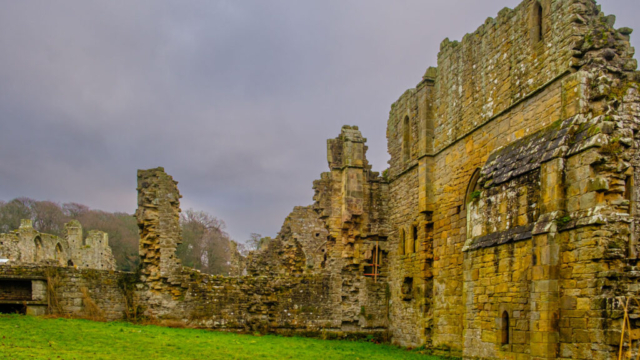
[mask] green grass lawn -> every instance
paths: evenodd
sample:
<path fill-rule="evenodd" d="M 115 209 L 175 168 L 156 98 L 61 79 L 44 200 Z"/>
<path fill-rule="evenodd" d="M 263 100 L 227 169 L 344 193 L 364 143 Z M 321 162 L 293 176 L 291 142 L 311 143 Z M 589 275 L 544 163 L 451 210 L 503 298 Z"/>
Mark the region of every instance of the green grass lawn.
<path fill-rule="evenodd" d="M 337 341 L 292 337 L 242 335 L 229 333 L 190 329 L 177 329 L 154 326 L 143 326 L 120 322 L 101 323 L 84 320 L 58 319 L 49 319 L 16 315 L 0 315 L 0 359 L 62 359 L 66 360 L 105 359 L 201 359 L 320 359 L 324 360 L 337 359 L 360 359 L 364 360 L 391 359 L 439 359 L 391 346 L 362 342 Z"/>

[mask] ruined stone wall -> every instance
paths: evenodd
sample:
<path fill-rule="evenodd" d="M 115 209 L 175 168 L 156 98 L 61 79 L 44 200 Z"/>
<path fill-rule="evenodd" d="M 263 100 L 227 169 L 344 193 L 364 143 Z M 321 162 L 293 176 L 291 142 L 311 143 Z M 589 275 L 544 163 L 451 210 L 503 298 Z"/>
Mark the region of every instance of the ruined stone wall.
<path fill-rule="evenodd" d="M 389 294 L 386 282 L 390 269 L 388 261 L 389 246 L 387 241 L 388 233 L 387 213 L 388 209 L 388 184 L 377 172 L 372 172 L 366 158 L 366 140 L 355 126 L 343 126 L 341 133 L 338 137 L 327 141 L 327 158 L 331 172 L 321 174 L 321 179 L 314 181 L 314 209 L 324 223 L 329 235 L 324 247 L 322 247 L 324 266 L 321 271 L 332 276 L 332 286 L 338 306 L 342 327 L 354 331 L 359 328 L 386 328 L 388 324 L 388 306 Z"/>
<path fill-rule="evenodd" d="M 59 267 L 36 265 L 1 265 L 0 270 L 0 283 L 11 280 L 28 281 L 34 283 L 30 300 L 19 299 L 29 306 L 40 310 L 34 313 L 35 315 L 54 314 L 95 319 L 116 320 L 126 319 L 127 303 L 125 284 L 134 284 L 136 275 L 129 273 L 103 270 L 85 269 L 78 269 L 71 267 Z M 0 304 L 11 302 L 0 299 Z"/>
<path fill-rule="evenodd" d="M 582 90 L 578 75 L 567 75 L 567 77 L 550 84 L 526 100 L 517 104 L 459 141 L 433 155 L 427 155 L 403 167 L 413 167 L 403 173 L 393 167 L 401 169 L 405 162 L 398 153 L 402 146 L 397 137 L 389 137 L 389 151 L 392 156 L 390 167 L 391 185 L 391 198 L 399 202 L 391 205 L 391 218 L 395 228 L 392 248 L 400 248 L 400 227 L 406 232 L 418 223 L 418 242 L 422 244 L 424 249 L 417 257 L 421 258 L 420 271 L 425 271 L 425 277 L 433 274 L 435 281 L 433 288 L 433 317 L 437 319 L 436 327 L 430 332 L 436 344 L 460 348 L 462 331 L 462 249 L 466 236 L 466 213 L 464 200 L 471 177 L 486 161 L 492 151 L 500 146 L 529 134 L 560 119 L 579 105 L 577 100 Z M 390 128 L 402 121 L 398 114 L 408 111 L 400 105 L 412 102 L 401 97 L 390 117 Z M 392 292 L 399 294 L 400 290 L 394 290 L 410 272 L 406 272 L 391 280 Z M 426 225 L 433 220 L 433 245 L 427 240 Z M 428 112 L 424 111 L 425 117 L 416 117 L 415 121 L 427 122 L 423 127 L 428 128 Z M 427 106 L 428 101 L 423 102 L 414 99 L 418 109 Z M 418 343 L 399 337 L 397 341 L 409 345 Z M 415 328 L 414 334 L 422 333 L 423 329 Z M 414 274 L 418 274 L 418 265 L 414 265 Z M 423 141 L 426 147 L 429 141 Z M 413 308 L 421 306 L 416 303 Z M 428 147 L 424 152 L 429 153 Z"/>
<path fill-rule="evenodd" d="M 434 95 L 433 84 L 436 69 L 429 69 L 416 89 L 408 90 L 392 107 L 387 130 L 388 148 L 391 158 L 388 172 L 389 184 L 390 262 L 389 282 L 391 298 L 391 321 L 390 326 L 395 342 L 405 345 L 418 346 L 430 341 L 433 321 L 432 281 L 433 277 L 433 215 L 434 205 L 431 190 L 431 183 L 426 181 L 433 172 L 433 162 L 424 156 L 433 146 L 433 109 L 429 100 Z"/>
<path fill-rule="evenodd" d="M 148 316 L 180 320 L 196 326 L 237 331 L 317 332 L 325 330 L 368 333 L 390 331 L 393 343 L 451 351 L 466 358 L 513 359 L 608 359 L 616 355 L 622 323 L 621 303 L 640 292 L 638 257 L 640 250 L 640 212 L 638 208 L 640 172 L 640 78 L 629 42 L 630 29 L 614 29 L 615 18 L 604 16 L 593 0 L 526 0 L 514 9 L 505 9 L 460 42 L 443 41 L 436 68 L 429 68 L 415 89 L 407 90 L 390 109 L 387 132 L 390 168 L 381 175 L 372 171 L 366 157 L 366 140 L 356 126 L 343 126 L 339 137 L 327 141 L 329 170 L 314 182 L 314 205 L 295 208 L 276 237 L 246 258 L 236 256 L 235 277 L 210 276 L 181 266 L 174 252 L 180 241 L 178 184 L 161 168 L 139 171 L 137 220 L 140 228 L 141 277 L 132 296 Z M 640 328 L 640 310 L 633 308 L 630 318 L 634 328 Z M 83 275 L 64 268 L 78 281 Z M 21 249 L 4 246 L 8 254 Z M 635 352 L 628 342 L 622 350 Z M 66 292 L 73 293 L 77 286 L 70 285 Z"/>
<path fill-rule="evenodd" d="M 305 258 L 305 272 L 317 272 L 326 267 L 327 258 L 326 251 L 326 244 L 329 239 L 329 233 L 324 223 L 320 218 L 319 214 L 310 206 L 304 207 L 296 206 L 289 216 L 286 218 L 281 230 L 278 234 L 276 238 L 284 239 L 288 238 L 299 243 Z"/>
<path fill-rule="evenodd" d="M 248 276 L 228 277 L 207 275 L 195 270 L 183 267 L 175 257 L 175 248 L 180 239 L 178 220 L 180 196 L 174 180 L 160 168 L 138 172 L 139 207 L 136 213 L 141 235 L 141 281 L 135 294 L 146 315 L 162 319 L 180 320 L 194 326 L 237 331 L 290 332 L 307 332 L 318 334 L 322 331 L 337 331 L 381 333 L 386 327 L 385 282 L 363 276 L 364 265 L 353 266 L 352 256 L 343 260 L 343 251 L 336 252 L 326 244 L 330 230 L 315 211 L 308 208 L 296 208 L 290 218 L 286 220 L 280 235 L 246 258 Z M 313 254 L 322 247 L 331 257 L 337 255 L 339 259 L 321 265 L 325 258 Z M 308 259 L 314 261 L 321 260 L 317 265 L 307 266 Z M 351 242 L 359 244 L 363 241 L 358 238 Z M 355 183 L 355 191 L 361 183 Z"/>
<path fill-rule="evenodd" d="M 108 234 L 101 231 L 90 231 L 86 239 L 83 239 L 82 227 L 78 221 L 73 220 L 65 225 L 66 235 L 62 238 L 49 234 L 37 232 L 32 226 L 31 220 L 22 220 L 20 228 L 7 234 L 0 234 L 0 259 L 5 259 L 7 264 L 37 264 L 59 266 L 74 266 L 85 268 L 112 270 L 116 268 L 115 260 L 108 242 Z"/>
<path fill-rule="evenodd" d="M 264 243 L 260 244 L 260 248 L 250 253 L 246 259 L 248 273 L 252 275 L 274 275 L 312 273 L 319 273 L 325 268 L 327 259 L 326 246 L 328 239 L 328 231 L 317 213 L 309 206 L 305 207 L 297 206 L 285 220 L 281 229 L 275 239 L 263 239 Z"/>
<path fill-rule="evenodd" d="M 460 42 L 445 39 L 440 46 L 434 101 L 435 113 L 435 133 L 434 148 L 437 152 L 459 139 L 466 136 L 469 132 L 567 71 L 572 64 L 574 48 L 584 34 L 584 28 L 580 23 L 588 3 L 580 0 L 526 0 L 513 9 L 504 8 L 496 18 L 489 18 L 474 33 L 466 34 Z M 542 5 L 541 34 L 537 39 L 534 35 L 537 25 L 535 7 L 538 3 Z"/>
<path fill-rule="evenodd" d="M 474 356 L 485 358 L 508 358 L 515 355 L 527 356 L 530 352 L 531 322 L 529 299 L 531 290 L 532 252 L 531 239 L 501 246 L 484 248 L 469 254 L 464 262 L 465 326 L 464 349 L 473 349 Z M 507 344 L 502 345 L 502 318 L 505 313 L 510 321 L 507 330 L 509 339 Z"/>
<path fill-rule="evenodd" d="M 500 306 L 518 307 L 515 301 L 528 291 L 531 316 L 529 328 L 538 332 L 526 350 L 511 348 L 510 352 L 543 358 L 553 357 L 560 347 L 552 339 L 559 329 L 552 320 L 537 321 L 535 317 L 562 317 L 558 301 L 563 291 L 556 279 L 560 266 L 558 234 L 553 228 L 554 221 L 595 222 L 594 211 L 611 205 L 621 210 L 625 205 L 619 187 L 629 165 L 602 166 L 620 169 L 612 180 L 597 180 L 599 170 L 589 149 L 612 140 L 600 138 L 600 130 L 614 128 L 597 116 L 608 111 L 619 130 L 619 139 L 630 138 L 637 119 L 616 122 L 615 112 L 637 110 L 633 102 L 623 105 L 621 90 L 635 94 L 635 61 L 628 43 L 629 29 L 612 30 L 612 18 L 603 16 L 592 1 L 542 1 L 542 41 L 532 41 L 534 1 L 525 1 L 513 10 L 506 9 L 460 42 L 443 42 L 437 68 L 430 68 L 416 88 L 409 90 L 392 106 L 387 131 L 390 160 L 390 241 L 392 270 L 389 282 L 392 294 L 391 327 L 396 342 L 406 345 L 418 345 L 431 342 L 434 347 L 444 346 L 462 351 L 468 356 L 506 356 L 496 338 Z M 511 295 L 492 294 L 483 308 L 489 312 L 482 326 L 478 327 L 479 294 L 472 295 L 483 284 L 468 279 L 474 266 L 484 266 L 475 250 L 463 249 L 469 233 L 467 198 L 472 175 L 486 164 L 495 150 L 550 126 L 561 123 L 576 134 L 570 140 L 549 138 L 549 142 L 573 141 L 560 151 L 566 160 L 551 161 L 536 181 L 535 167 L 530 167 L 518 174 L 532 179 L 513 181 L 540 182 L 540 199 L 521 197 L 531 206 L 549 203 L 539 211 L 544 217 L 514 209 L 518 196 L 507 189 L 480 191 L 479 197 L 493 198 L 497 203 L 483 209 L 476 219 L 486 227 L 479 232 L 490 236 L 511 228 L 511 236 L 518 236 L 515 228 L 538 221 L 541 227 L 539 233 L 529 235 L 533 262 L 528 290 L 522 285 Z M 432 295 L 426 311 L 419 301 L 406 300 L 406 278 L 413 279 L 413 291 Z M 509 252 L 496 249 L 496 259 L 523 268 L 527 263 L 508 256 Z M 604 196 L 605 189 L 596 190 L 601 182 L 618 184 L 616 195 Z M 616 159 L 608 158 L 600 164 L 619 163 Z M 529 153 L 542 159 L 544 153 Z M 416 237 L 421 247 L 412 246 Z M 518 316 L 530 316 L 518 309 Z M 496 242 L 494 246 L 514 247 Z"/>
<path fill-rule="evenodd" d="M 161 168 L 138 171 L 138 207 L 135 215 L 137 219 L 141 237 L 139 247 L 141 266 L 142 280 L 150 284 L 153 288 L 160 289 L 164 280 L 168 281 L 173 284 L 180 284 L 182 267 L 176 255 L 177 246 L 181 243 L 180 214 L 179 200 L 181 196 L 177 189 L 177 182 Z"/>
<path fill-rule="evenodd" d="M 191 325 L 205 328 L 235 331 L 283 332 L 290 331 L 306 331 L 318 333 L 323 329 L 339 329 L 339 322 L 334 321 L 334 303 L 331 298 L 330 278 L 319 276 L 282 277 L 260 276 L 230 277 L 215 276 L 199 273 L 194 270 L 184 269 L 184 281 L 182 286 L 169 286 L 161 291 L 139 291 L 141 302 L 147 307 L 146 314 L 161 319 L 169 319 L 182 321 Z"/>

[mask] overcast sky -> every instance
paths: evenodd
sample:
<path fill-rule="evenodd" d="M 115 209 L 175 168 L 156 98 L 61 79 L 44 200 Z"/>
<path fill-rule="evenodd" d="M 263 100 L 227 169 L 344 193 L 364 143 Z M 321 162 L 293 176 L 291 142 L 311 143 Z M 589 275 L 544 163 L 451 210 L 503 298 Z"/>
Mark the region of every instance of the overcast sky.
<path fill-rule="evenodd" d="M 370 161 L 378 172 L 387 167 L 385 128 L 390 106 L 406 89 L 416 85 L 428 66 L 435 66 L 440 42 L 446 37 L 457 41 L 505 7 L 515 7 L 520 1 L 494 0 L 326 0 L 308 1 L 294 0 L 162 1 L 158 0 L 62 1 L 0 0 L 0 201 L 22 196 L 60 202 L 79 202 L 95 209 L 133 213 L 136 206 L 136 170 L 162 166 L 179 182 L 183 208 L 205 210 L 225 221 L 232 238 L 243 241 L 253 232 L 274 236 L 293 206 L 312 204 L 312 181 L 327 169 L 326 139 L 338 136 L 342 124 L 357 125 L 368 139 Z M 638 28 L 639 0 L 601 0 L 604 12 L 618 15 L 617 27 Z M 637 49 L 639 45 L 635 34 L 631 37 Z"/>

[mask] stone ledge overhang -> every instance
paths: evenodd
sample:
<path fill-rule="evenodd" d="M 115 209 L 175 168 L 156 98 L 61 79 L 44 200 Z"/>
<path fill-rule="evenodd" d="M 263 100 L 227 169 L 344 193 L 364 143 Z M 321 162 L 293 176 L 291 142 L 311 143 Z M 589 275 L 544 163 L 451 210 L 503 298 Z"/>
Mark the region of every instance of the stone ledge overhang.
<path fill-rule="evenodd" d="M 496 232 L 486 235 L 480 236 L 473 238 L 470 244 L 463 249 L 463 251 L 471 251 L 505 244 L 517 242 L 533 238 L 532 231 L 534 227 L 534 223 L 529 225 L 514 227 L 504 231 Z"/>

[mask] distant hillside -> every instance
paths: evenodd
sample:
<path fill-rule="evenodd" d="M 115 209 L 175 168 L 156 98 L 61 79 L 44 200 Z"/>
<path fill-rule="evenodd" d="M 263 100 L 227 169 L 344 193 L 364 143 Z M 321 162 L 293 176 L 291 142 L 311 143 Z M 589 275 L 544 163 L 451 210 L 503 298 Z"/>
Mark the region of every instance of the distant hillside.
<path fill-rule="evenodd" d="M 67 203 L 61 204 L 49 201 L 38 201 L 27 198 L 17 198 L 7 202 L 0 201 L 0 232 L 4 233 L 18 228 L 22 219 L 32 219 L 35 230 L 60 236 L 64 236 L 64 224 L 73 219 L 80 221 L 85 232 L 92 230 L 100 230 L 109 233 L 109 242 L 116 260 L 118 269 L 126 271 L 134 271 L 139 263 L 138 248 L 139 235 L 136 220 L 132 215 L 119 212 L 113 213 L 91 209 L 87 206 L 75 203 Z M 230 240 L 228 235 L 224 230 L 225 226 L 224 222 L 207 213 L 190 209 L 181 213 L 181 224 L 183 232 L 183 243 L 179 247 L 177 252 L 184 265 L 212 274 L 227 274 L 230 255 Z"/>

